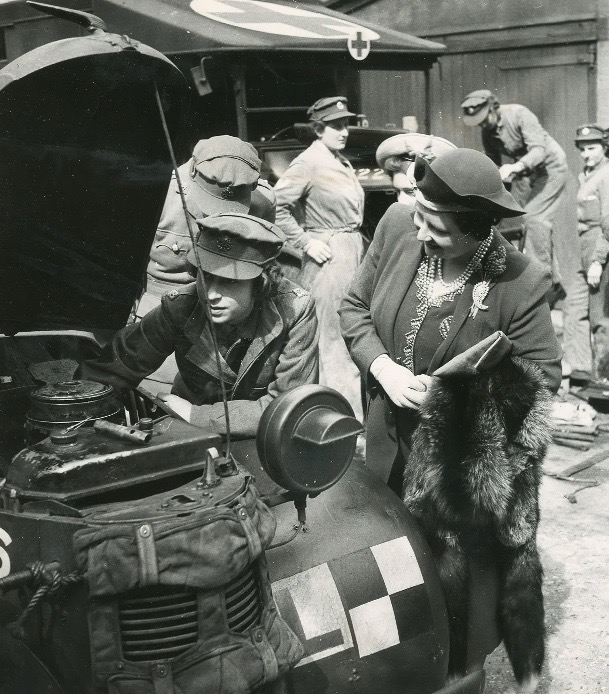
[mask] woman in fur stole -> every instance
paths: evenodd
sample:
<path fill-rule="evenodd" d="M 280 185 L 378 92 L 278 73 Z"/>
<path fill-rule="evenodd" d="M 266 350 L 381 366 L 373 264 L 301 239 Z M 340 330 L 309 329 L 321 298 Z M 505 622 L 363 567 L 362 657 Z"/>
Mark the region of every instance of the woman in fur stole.
<path fill-rule="evenodd" d="M 380 222 L 370 248 L 340 309 L 343 334 L 353 359 L 366 380 L 369 395 L 366 461 L 397 493 L 403 493 L 406 504 L 422 524 L 443 579 L 451 626 L 451 673 L 462 673 L 466 666 L 467 557 L 476 554 L 499 567 L 500 589 L 498 622 L 521 693 L 534 691 L 542 668 L 544 644 L 542 574 L 536 543 L 540 466 L 548 441 L 548 402 L 561 383 L 560 355 L 545 294 L 552 282 L 541 266 L 522 255 L 493 228 L 499 219 L 524 213 L 503 185 L 496 166 L 488 157 L 474 150 L 458 149 L 440 155 L 433 163 L 417 158 L 414 175 L 418 186 L 414 220 L 403 205 L 393 204 Z"/>

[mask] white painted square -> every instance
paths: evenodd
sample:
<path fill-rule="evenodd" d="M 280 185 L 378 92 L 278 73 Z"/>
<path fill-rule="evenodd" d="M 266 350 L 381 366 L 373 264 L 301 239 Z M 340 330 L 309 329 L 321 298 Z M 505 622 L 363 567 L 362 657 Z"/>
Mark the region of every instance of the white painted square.
<path fill-rule="evenodd" d="M 400 641 L 393 608 L 389 596 L 381 598 L 349 610 L 360 657 L 366 656 L 399 644 Z"/>
<path fill-rule="evenodd" d="M 423 578 L 416 558 L 410 543 L 406 537 L 402 536 L 393 540 L 371 547 L 372 552 L 379 568 L 389 594 L 393 594 L 423 583 Z"/>
<path fill-rule="evenodd" d="M 343 638 L 342 644 L 304 658 L 299 662 L 298 666 L 327 657 L 335 653 L 351 648 L 353 644 L 346 613 L 333 577 L 327 564 L 323 564 L 305 571 L 275 582 L 271 585 L 274 592 L 287 589 L 290 593 L 300 620 L 306 638 L 310 639 L 321 636 L 336 630 L 340 630 Z"/>

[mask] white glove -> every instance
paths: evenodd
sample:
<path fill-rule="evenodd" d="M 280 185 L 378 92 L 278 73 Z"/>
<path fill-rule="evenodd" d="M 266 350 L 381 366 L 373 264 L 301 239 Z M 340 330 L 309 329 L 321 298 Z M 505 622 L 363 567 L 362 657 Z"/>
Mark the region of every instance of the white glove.
<path fill-rule="evenodd" d="M 420 406 L 428 396 L 428 389 L 433 381 L 432 377 L 424 375 L 416 376 L 408 369 L 394 362 L 386 353 L 376 358 L 370 366 L 370 372 L 379 383 L 393 403 L 398 407 L 418 410 Z"/>
<path fill-rule="evenodd" d="M 514 177 L 524 172 L 525 168 L 520 162 L 516 162 L 513 164 L 505 164 L 500 167 L 499 171 L 502 181 L 506 182 L 510 182 Z"/>
<path fill-rule="evenodd" d="M 587 282 L 591 288 L 599 288 L 603 267 L 599 261 L 593 261 L 590 265 L 587 272 Z"/>

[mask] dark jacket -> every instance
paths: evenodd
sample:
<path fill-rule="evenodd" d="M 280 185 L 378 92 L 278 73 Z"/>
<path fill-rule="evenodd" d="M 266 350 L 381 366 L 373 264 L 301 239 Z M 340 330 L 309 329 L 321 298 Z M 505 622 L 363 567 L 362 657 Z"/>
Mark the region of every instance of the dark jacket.
<path fill-rule="evenodd" d="M 167 356 L 174 352 L 179 371 L 171 391 L 194 404 L 191 422 L 217 433 L 225 433 L 224 409 L 219 396 L 216 359 L 204 309 L 199 300 L 195 285 L 189 285 L 165 295 L 160 306 L 144 316 L 141 321 L 118 332 L 99 359 L 84 362 L 77 373 L 78 377 L 110 384 L 120 391 L 132 388 L 161 365 Z M 228 391 L 231 432 L 238 436 L 255 436 L 261 414 L 276 396 L 297 386 L 318 381 L 318 329 L 313 300 L 309 294 L 286 279 L 280 281 L 277 296 L 261 301 L 259 314 L 251 335 L 243 336 L 251 340 L 237 373 L 233 372 L 224 359 L 220 357 L 223 374 Z"/>
<path fill-rule="evenodd" d="M 367 449 L 367 463 L 386 479 L 397 450 L 392 410 L 387 404 L 384 392 L 369 374 L 370 364 L 384 352 L 395 360 L 394 325 L 398 311 L 408 288 L 415 277 L 424 250 L 417 238 L 411 214 L 398 202 L 389 208 L 377 227 L 373 241 L 340 308 L 342 330 L 352 358 L 367 381 L 369 395 Z M 501 244 L 506 248 L 506 268 L 492 286 L 484 302 L 490 308 L 479 312 L 474 319 L 469 316 L 474 285 L 481 278 L 474 273 L 461 295 L 456 298 L 454 316 L 447 336 L 434 355 L 429 368 L 429 373 L 497 330 L 503 331 L 513 343 L 512 354 L 532 361 L 542 370 L 550 390 L 556 392 L 561 382 L 560 352 L 551 322 L 550 311 L 545 296 L 549 280 L 541 266 L 528 259 L 496 233 L 491 250 Z"/>

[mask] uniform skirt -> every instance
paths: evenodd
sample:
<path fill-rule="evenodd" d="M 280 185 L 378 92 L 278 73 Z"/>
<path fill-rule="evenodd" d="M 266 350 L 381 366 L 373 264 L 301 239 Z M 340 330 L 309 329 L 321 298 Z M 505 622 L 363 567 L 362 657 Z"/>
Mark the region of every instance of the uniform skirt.
<path fill-rule="evenodd" d="M 332 258 L 321 266 L 305 254 L 298 282 L 304 288 L 311 293 L 315 301 L 316 309 L 320 332 L 319 348 L 320 366 L 320 384 L 335 388 L 348 399 L 358 419 L 363 420 L 362 393 L 359 371 L 350 357 L 341 334 L 338 310 L 340 304 L 363 258 L 365 249 L 363 236 L 357 231 L 335 233 L 327 241 L 332 253 Z"/>

